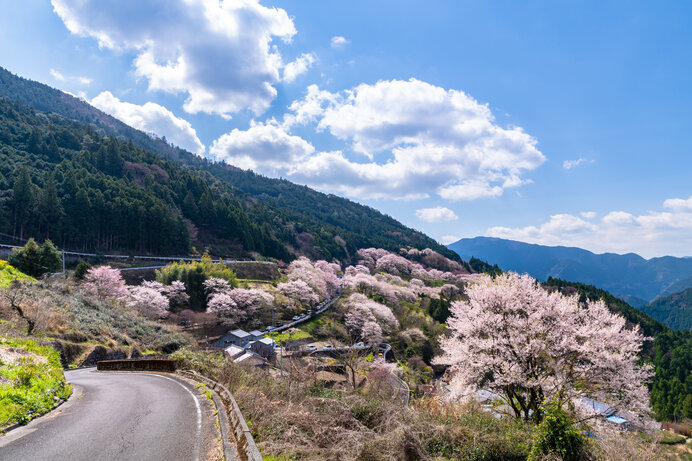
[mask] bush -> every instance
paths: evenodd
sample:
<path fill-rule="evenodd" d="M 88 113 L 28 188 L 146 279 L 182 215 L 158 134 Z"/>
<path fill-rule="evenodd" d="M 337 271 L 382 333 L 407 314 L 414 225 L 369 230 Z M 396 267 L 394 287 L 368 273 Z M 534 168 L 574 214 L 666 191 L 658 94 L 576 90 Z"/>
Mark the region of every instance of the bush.
<path fill-rule="evenodd" d="M 557 455 L 564 461 L 578 461 L 581 457 L 585 443 L 585 439 L 581 432 L 574 426 L 569 416 L 560 406 L 556 401 L 553 401 L 543 406 L 544 418 L 538 429 L 538 435 L 534 446 L 531 452 L 530 459 L 541 459 L 541 455 L 548 455 L 552 454 Z"/>
<path fill-rule="evenodd" d="M 75 269 L 73 276 L 76 280 L 83 280 L 84 276 L 87 274 L 88 270 L 92 268 L 92 265 L 88 262 L 83 260 L 78 263 L 78 264 Z"/>

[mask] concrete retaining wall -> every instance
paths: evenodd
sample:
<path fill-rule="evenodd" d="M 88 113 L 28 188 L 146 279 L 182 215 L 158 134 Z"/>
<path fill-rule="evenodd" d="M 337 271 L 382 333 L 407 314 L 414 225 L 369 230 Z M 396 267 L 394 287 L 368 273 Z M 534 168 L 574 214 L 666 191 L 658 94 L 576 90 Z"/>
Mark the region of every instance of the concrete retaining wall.
<path fill-rule="evenodd" d="M 106 360 L 97 362 L 97 370 L 102 371 L 115 371 L 119 370 L 132 371 L 152 371 L 175 372 L 175 361 L 166 359 L 132 359 L 128 360 Z"/>

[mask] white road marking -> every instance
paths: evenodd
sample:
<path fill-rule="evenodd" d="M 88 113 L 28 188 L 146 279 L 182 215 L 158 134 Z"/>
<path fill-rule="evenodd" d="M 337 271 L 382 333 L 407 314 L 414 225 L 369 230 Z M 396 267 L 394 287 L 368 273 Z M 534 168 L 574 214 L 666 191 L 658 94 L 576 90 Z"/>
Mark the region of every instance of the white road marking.
<path fill-rule="evenodd" d="M 184 389 L 194 400 L 197 412 L 197 431 L 194 451 L 195 455 L 194 461 L 199 461 L 199 456 L 200 448 L 199 443 L 201 438 L 202 420 L 202 416 L 201 407 L 197 396 L 185 386 L 177 380 L 165 376 L 159 375 L 151 375 L 154 376 L 158 376 L 176 383 Z"/>

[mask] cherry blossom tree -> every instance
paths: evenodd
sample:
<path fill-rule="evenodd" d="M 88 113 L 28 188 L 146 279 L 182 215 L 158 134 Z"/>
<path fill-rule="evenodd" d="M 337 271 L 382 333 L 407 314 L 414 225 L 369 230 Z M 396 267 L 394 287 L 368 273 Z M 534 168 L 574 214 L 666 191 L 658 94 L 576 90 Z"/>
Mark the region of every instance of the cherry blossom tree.
<path fill-rule="evenodd" d="M 280 283 L 276 286 L 283 294 L 296 303 L 307 306 L 315 306 L 319 301 L 319 296 L 304 280 L 293 280 L 286 282 Z"/>
<path fill-rule="evenodd" d="M 141 286 L 130 287 L 129 292 L 130 295 L 125 304 L 130 308 L 137 310 L 148 317 L 157 318 L 164 318 L 168 316 L 170 303 L 168 298 L 162 294 L 163 286 L 158 282 L 144 282 Z"/>
<path fill-rule="evenodd" d="M 435 359 L 435 363 L 451 365 L 453 396 L 460 397 L 484 389 L 500 395 L 518 418 L 540 422 L 542 418 L 541 403 L 555 399 L 560 405 L 587 396 L 629 410 L 646 411 L 648 398 L 645 382 L 651 377 L 651 366 L 638 364 L 638 354 L 645 339 L 636 325 L 633 329 L 625 328 L 625 318 L 610 312 L 602 300 L 581 305 L 577 296 L 566 297 L 560 293 L 546 291 L 531 277 L 508 273 L 495 277 L 483 276 L 465 290 L 469 301 L 457 301 L 452 304 L 448 325 L 451 335 L 440 340 L 444 355 Z"/>
<path fill-rule="evenodd" d="M 231 290 L 227 293 L 231 298 L 239 309 L 245 312 L 246 315 L 249 315 L 261 308 L 271 306 L 274 301 L 274 297 L 270 294 L 262 290 L 256 289 L 248 289 L 236 288 Z"/>
<path fill-rule="evenodd" d="M 119 271 L 106 265 L 94 267 L 89 269 L 84 277 L 83 286 L 93 293 L 100 301 L 121 301 L 126 300 L 129 295 L 126 285 Z"/>
<path fill-rule="evenodd" d="M 374 301 L 362 294 L 358 293 L 353 293 L 344 301 L 343 306 L 348 310 L 345 316 L 345 324 L 353 336 L 359 338 L 365 342 L 372 343 L 378 343 L 382 341 L 383 331 L 391 331 L 399 327 L 399 323 L 389 307 Z"/>
<path fill-rule="evenodd" d="M 231 288 L 231 286 L 226 280 L 215 278 L 210 278 L 204 282 L 205 289 L 208 297 L 208 311 L 224 318 L 225 324 L 234 324 L 246 318 L 260 308 L 269 306 L 273 303 L 274 299 L 270 294 L 258 289 L 251 289 Z"/>
<path fill-rule="evenodd" d="M 188 305 L 190 297 L 186 292 L 186 288 L 183 281 L 173 280 L 170 285 L 163 286 L 163 293 L 169 300 L 171 308 L 179 309 L 183 309 Z"/>
<path fill-rule="evenodd" d="M 246 318 L 246 313 L 239 308 L 231 296 L 226 292 L 219 292 L 211 295 L 207 304 L 207 311 L 216 315 L 224 319 L 224 323 L 228 325 L 234 325 L 242 320 Z"/>

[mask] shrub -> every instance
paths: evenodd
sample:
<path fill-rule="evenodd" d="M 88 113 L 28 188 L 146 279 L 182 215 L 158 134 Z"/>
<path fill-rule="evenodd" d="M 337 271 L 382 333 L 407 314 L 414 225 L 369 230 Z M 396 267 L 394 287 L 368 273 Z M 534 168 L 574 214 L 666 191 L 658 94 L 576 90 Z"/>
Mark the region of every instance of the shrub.
<path fill-rule="evenodd" d="M 74 272 L 73 277 L 77 280 L 83 280 L 83 279 L 87 273 L 92 267 L 92 266 L 89 262 L 82 260 L 77 265 Z"/>
<path fill-rule="evenodd" d="M 585 439 L 581 432 L 574 426 L 569 416 L 556 401 L 552 401 L 543 407 L 544 415 L 544 419 L 538 428 L 538 434 L 536 442 L 531 452 L 530 459 L 541 459 L 541 455 L 547 455 L 551 454 L 558 455 L 563 461 L 578 461 L 581 457 L 585 444 Z"/>

